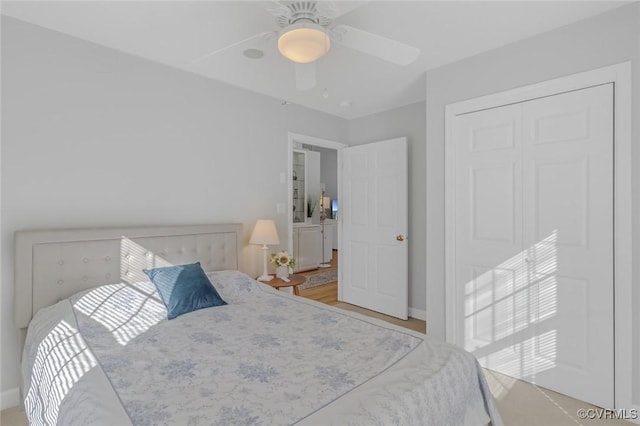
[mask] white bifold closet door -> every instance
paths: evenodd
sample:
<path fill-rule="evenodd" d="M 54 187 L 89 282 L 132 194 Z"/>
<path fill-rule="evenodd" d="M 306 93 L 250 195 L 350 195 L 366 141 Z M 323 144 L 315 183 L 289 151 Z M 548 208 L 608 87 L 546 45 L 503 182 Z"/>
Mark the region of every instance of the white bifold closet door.
<path fill-rule="evenodd" d="M 613 86 L 607 84 L 457 116 L 455 126 L 456 204 L 455 255 L 458 304 L 465 317 L 457 331 L 457 341 L 477 356 L 483 366 L 604 407 L 613 407 L 614 386 L 613 303 Z"/>

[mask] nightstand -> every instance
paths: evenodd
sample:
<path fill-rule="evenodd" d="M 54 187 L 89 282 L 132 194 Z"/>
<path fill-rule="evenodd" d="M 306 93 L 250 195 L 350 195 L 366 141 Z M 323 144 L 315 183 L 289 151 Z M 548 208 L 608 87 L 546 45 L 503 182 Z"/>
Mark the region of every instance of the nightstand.
<path fill-rule="evenodd" d="M 271 280 L 265 283 L 277 289 L 288 287 L 293 287 L 293 291 L 295 295 L 299 295 L 299 291 L 298 286 L 306 282 L 306 277 L 302 275 L 295 274 L 291 274 L 288 276 L 289 282 L 283 281 L 282 279 L 275 277 Z"/>

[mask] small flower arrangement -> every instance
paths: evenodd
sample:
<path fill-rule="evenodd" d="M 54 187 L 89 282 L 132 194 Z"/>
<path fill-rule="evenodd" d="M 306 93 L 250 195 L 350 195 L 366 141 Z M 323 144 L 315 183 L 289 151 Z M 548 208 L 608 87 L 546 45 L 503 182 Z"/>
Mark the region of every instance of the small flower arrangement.
<path fill-rule="evenodd" d="M 287 266 L 292 269 L 295 265 L 295 258 L 289 255 L 287 251 L 282 251 L 271 254 L 271 262 L 274 266 L 278 267 L 283 266 Z"/>

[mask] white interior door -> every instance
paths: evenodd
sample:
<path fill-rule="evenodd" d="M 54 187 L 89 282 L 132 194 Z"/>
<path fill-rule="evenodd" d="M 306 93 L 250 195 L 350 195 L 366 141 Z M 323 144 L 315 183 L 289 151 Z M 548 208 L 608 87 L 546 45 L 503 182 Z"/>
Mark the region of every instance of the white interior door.
<path fill-rule="evenodd" d="M 613 407 L 614 372 L 613 325 L 613 87 L 609 84 L 459 116 L 456 127 L 456 283 L 465 319 L 460 331 L 465 348 L 473 352 L 484 366 L 604 407 Z"/>
<path fill-rule="evenodd" d="M 343 149 L 343 189 L 341 205 L 343 240 L 340 256 L 342 272 L 342 297 L 343 301 L 403 319 L 408 319 L 408 247 L 406 239 L 408 218 L 407 193 L 407 146 L 406 137 L 356 146 Z"/>

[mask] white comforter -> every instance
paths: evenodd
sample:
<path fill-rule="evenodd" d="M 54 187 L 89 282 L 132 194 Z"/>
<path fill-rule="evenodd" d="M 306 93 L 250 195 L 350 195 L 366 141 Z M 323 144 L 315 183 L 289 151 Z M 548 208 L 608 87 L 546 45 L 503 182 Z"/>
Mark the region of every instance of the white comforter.
<path fill-rule="evenodd" d="M 467 425 L 502 424 L 479 366 L 472 355 L 443 342 L 389 324 L 276 291 L 234 270 L 210 274 L 212 282 L 229 305 L 195 311 L 170 321 L 152 283 L 106 285 L 83 293 L 38 312 L 30 326 L 24 353 L 25 405 L 31 424 L 94 425 L 286 425 L 290 424 L 349 425 Z"/>

